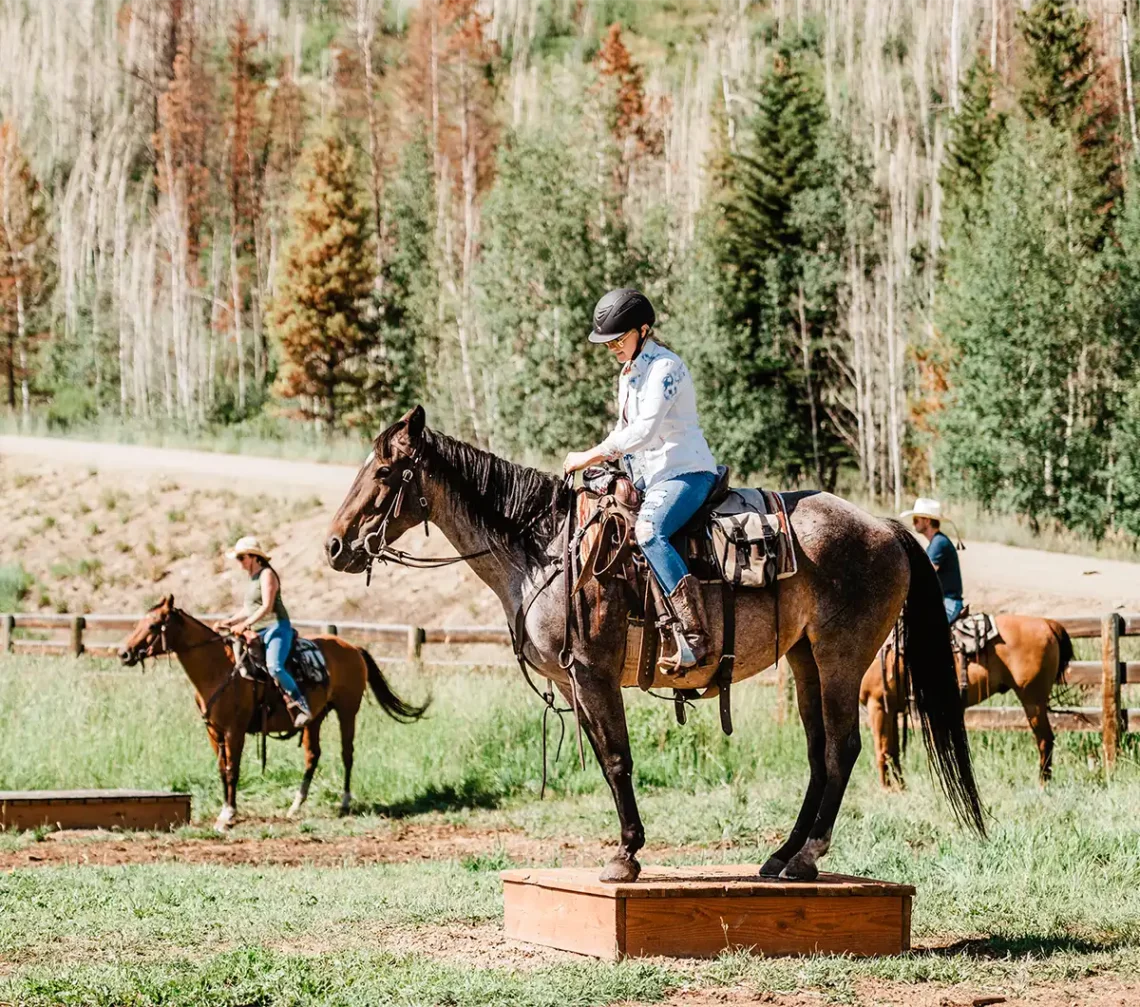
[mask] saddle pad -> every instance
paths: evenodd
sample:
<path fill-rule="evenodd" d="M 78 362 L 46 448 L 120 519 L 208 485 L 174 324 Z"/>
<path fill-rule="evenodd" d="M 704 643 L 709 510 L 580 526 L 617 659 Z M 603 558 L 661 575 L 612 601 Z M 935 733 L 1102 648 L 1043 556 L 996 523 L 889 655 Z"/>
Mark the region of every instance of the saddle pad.
<path fill-rule="evenodd" d="M 291 653 L 286 663 L 288 669 L 302 688 L 321 686 L 328 682 L 328 672 L 324 655 L 318 644 L 314 641 L 297 636 Z"/>
<path fill-rule="evenodd" d="M 990 615 L 983 613 L 959 618 L 952 626 L 955 642 L 962 651 L 969 655 L 976 654 L 992 640 L 997 639 L 1000 635 L 995 622 Z"/>

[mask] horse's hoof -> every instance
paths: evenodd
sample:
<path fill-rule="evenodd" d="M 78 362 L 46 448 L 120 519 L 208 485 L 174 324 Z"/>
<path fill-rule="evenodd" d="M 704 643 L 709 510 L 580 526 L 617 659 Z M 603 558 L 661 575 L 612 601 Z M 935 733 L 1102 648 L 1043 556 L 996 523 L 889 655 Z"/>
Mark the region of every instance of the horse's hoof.
<path fill-rule="evenodd" d="M 817 867 L 812 859 L 797 854 L 788 863 L 778 876 L 785 880 L 807 882 L 817 880 L 819 872 Z"/>
<path fill-rule="evenodd" d="M 641 866 L 635 857 L 618 855 L 609 861 L 599 876 L 599 880 L 605 883 L 631 883 L 637 880 L 641 870 Z"/>
<path fill-rule="evenodd" d="M 299 800 L 295 800 L 286 813 L 287 818 L 291 819 L 297 816 L 301 809 L 303 803 Z"/>
<path fill-rule="evenodd" d="M 759 873 L 761 877 L 779 877 L 786 865 L 784 861 L 772 855 L 760 868 Z"/>
<path fill-rule="evenodd" d="M 232 822 L 228 819 L 224 820 L 220 818 L 215 822 L 214 830 L 220 834 L 226 834 L 230 829 Z"/>

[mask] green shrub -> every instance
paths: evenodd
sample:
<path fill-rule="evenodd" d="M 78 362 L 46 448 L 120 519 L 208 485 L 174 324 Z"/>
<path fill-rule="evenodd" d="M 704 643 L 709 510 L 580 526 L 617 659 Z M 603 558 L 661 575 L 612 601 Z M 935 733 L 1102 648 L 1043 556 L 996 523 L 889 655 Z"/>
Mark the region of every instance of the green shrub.
<path fill-rule="evenodd" d="M 18 563 L 0 564 L 0 611 L 10 612 L 16 610 L 27 595 L 35 579 Z"/>

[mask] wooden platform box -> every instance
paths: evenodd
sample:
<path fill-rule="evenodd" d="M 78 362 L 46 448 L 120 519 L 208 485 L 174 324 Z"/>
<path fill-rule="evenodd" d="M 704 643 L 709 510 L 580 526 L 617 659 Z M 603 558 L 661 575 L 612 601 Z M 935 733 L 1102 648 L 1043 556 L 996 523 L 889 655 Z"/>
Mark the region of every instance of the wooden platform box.
<path fill-rule="evenodd" d="M 816 882 L 798 883 L 759 878 L 757 866 L 647 867 L 635 884 L 604 884 L 597 879 L 598 869 L 533 869 L 503 871 L 505 933 L 511 938 L 609 959 L 646 956 L 715 957 L 727 949 L 748 949 L 767 956 L 844 953 L 859 956 L 894 955 L 910 949 L 911 886 L 824 873 Z"/>
<path fill-rule="evenodd" d="M 124 829 L 163 830 L 189 823 L 192 797 L 187 793 L 123 790 L 77 790 L 73 791 L 0 791 L 0 828 L 17 829 L 30 829 L 45 825 L 65 829 L 120 828 Z"/>

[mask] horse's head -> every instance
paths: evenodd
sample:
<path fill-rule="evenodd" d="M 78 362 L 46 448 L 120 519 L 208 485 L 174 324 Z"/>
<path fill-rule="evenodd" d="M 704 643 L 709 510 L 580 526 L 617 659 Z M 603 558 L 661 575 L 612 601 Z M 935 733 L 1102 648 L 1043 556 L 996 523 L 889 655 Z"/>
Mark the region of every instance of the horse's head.
<path fill-rule="evenodd" d="M 425 414 L 422 406 L 416 406 L 376 438 L 371 452 L 358 472 L 352 485 L 330 524 L 324 550 L 328 563 L 335 570 L 352 573 L 364 572 L 370 561 L 405 532 L 428 517 L 427 506 L 422 494 L 421 452 L 425 427 Z"/>
<path fill-rule="evenodd" d="M 124 666 L 131 667 L 148 658 L 156 657 L 173 651 L 173 644 L 170 638 L 178 610 L 174 608 L 173 595 L 165 595 L 159 603 L 145 614 L 118 650 L 118 657 Z"/>

